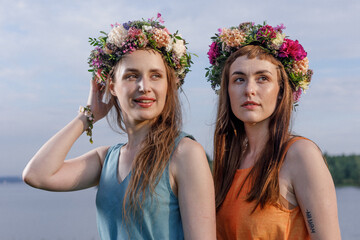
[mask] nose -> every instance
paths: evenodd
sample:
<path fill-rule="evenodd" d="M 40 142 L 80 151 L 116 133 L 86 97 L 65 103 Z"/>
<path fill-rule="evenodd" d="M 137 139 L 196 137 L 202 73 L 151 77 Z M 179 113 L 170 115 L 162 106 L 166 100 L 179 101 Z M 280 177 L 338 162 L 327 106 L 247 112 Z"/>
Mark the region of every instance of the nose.
<path fill-rule="evenodd" d="M 150 80 L 146 77 L 141 77 L 138 81 L 138 83 L 139 91 L 145 93 L 150 91 Z"/>
<path fill-rule="evenodd" d="M 247 96 L 251 96 L 255 95 L 256 89 L 256 82 L 254 80 L 250 79 L 247 79 L 249 80 L 245 82 L 245 95 Z"/>

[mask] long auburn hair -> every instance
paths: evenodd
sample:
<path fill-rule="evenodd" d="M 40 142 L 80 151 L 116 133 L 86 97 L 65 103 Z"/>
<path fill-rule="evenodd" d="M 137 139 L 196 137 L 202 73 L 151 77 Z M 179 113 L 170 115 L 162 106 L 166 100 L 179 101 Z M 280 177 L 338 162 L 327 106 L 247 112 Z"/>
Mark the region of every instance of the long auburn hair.
<path fill-rule="evenodd" d="M 135 157 L 132 167 L 130 181 L 124 198 L 123 207 L 125 217 L 127 218 L 127 208 L 131 212 L 136 212 L 141 209 L 145 199 L 145 194 L 150 194 L 151 198 L 154 195 L 155 189 L 166 166 L 169 161 L 176 139 L 180 132 L 182 120 L 181 113 L 181 107 L 178 94 L 178 82 L 174 71 L 167 63 L 161 54 L 165 67 L 168 86 L 167 88 L 166 101 L 164 108 L 161 113 L 152 124 L 149 132 L 142 143 L 142 148 Z M 109 89 L 107 89 L 107 93 L 114 107 L 116 123 L 119 128 L 124 132 L 126 132 L 121 108 L 117 98 L 109 93 Z M 116 82 L 115 74 L 118 67 L 121 64 L 122 58 L 109 74 L 108 81 Z M 144 48 L 143 50 L 149 51 L 155 54 L 160 54 L 149 48 Z M 111 123 L 108 118 L 110 125 Z"/>
<path fill-rule="evenodd" d="M 255 206 L 253 211 L 260 205 L 261 209 L 268 203 L 273 204 L 277 203 L 279 196 L 279 182 L 278 177 L 286 144 L 290 136 L 290 126 L 293 103 L 292 92 L 292 87 L 289 82 L 283 65 L 274 57 L 259 46 L 249 45 L 241 48 L 232 54 L 226 61 L 222 74 L 221 87 L 219 91 L 219 99 L 216 126 L 214 136 L 214 178 L 216 198 L 216 209 L 219 210 L 231 186 L 236 170 L 240 168 L 247 145 L 247 138 L 243 122 L 236 117 L 232 111 L 228 91 L 230 66 L 237 58 L 245 55 L 250 59 L 256 58 L 269 61 L 276 66 L 278 74 L 278 81 L 280 88 L 278 95 L 277 105 L 273 113 L 270 117 L 269 129 L 269 137 L 254 166 L 247 177 L 251 180 L 251 189 L 248 194 L 247 201 L 255 201 Z"/>

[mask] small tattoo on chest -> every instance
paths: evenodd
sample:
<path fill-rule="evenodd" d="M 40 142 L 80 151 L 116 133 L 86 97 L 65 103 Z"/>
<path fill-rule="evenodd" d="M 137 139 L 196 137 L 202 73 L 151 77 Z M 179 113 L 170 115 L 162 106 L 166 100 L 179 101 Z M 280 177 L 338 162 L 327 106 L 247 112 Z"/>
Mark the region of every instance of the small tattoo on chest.
<path fill-rule="evenodd" d="M 306 210 L 306 216 L 308 225 L 310 229 L 311 233 L 316 233 L 315 228 L 314 222 L 312 216 L 311 212 L 308 210 Z"/>

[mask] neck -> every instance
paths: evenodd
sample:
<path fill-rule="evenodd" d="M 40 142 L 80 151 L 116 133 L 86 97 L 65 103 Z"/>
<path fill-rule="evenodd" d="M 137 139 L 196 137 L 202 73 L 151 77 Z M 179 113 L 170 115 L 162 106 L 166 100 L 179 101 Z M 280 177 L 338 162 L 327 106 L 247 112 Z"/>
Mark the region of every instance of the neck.
<path fill-rule="evenodd" d="M 263 150 L 267 141 L 268 141 L 269 135 L 268 125 L 268 121 L 263 121 L 265 122 L 255 123 L 245 123 L 245 129 L 248 141 L 248 146 L 246 152 L 247 165 L 253 165 Z"/>
<path fill-rule="evenodd" d="M 140 122 L 134 122 L 124 121 L 125 126 L 128 137 L 128 142 L 126 146 L 127 150 L 135 150 L 140 148 L 144 139 L 145 139 L 150 130 L 152 124 L 148 121 Z"/>
<path fill-rule="evenodd" d="M 140 148 L 142 143 L 149 132 L 150 130 L 150 124 L 139 124 L 130 126 L 127 124 L 125 124 L 126 130 L 128 137 L 127 149 L 135 149 Z"/>

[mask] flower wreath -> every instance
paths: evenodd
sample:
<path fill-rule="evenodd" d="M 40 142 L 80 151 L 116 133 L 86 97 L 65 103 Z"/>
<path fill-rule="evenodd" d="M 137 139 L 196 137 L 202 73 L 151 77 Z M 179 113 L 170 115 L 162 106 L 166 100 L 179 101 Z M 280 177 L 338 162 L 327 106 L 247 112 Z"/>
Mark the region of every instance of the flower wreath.
<path fill-rule="evenodd" d="M 219 29 L 219 33 L 212 37 L 212 43 L 209 47 L 208 55 L 211 66 L 207 69 L 206 76 L 211 84 L 211 87 L 217 92 L 220 86 L 222 70 L 228 57 L 237 50 L 246 45 L 258 45 L 267 52 L 271 54 L 282 63 L 287 73 L 293 90 L 294 102 L 298 102 L 302 92 L 308 89 L 313 71 L 309 69 L 307 54 L 300 43 L 287 38 L 283 32 L 285 28 L 282 23 L 280 26 L 273 27 L 265 23 L 257 25 L 247 22 L 241 24 L 237 27 L 225 28 Z"/>
<path fill-rule="evenodd" d="M 186 41 L 176 32 L 172 34 L 162 25 L 159 23 L 164 23 L 159 12 L 156 19 L 152 18 L 147 20 L 130 21 L 122 24 L 117 24 L 111 25 L 112 29 L 108 34 L 103 31 L 99 32 L 105 35 L 97 38 L 89 38 L 90 44 L 95 47 L 91 52 L 88 61 L 90 68 L 88 71 L 99 77 L 97 81 L 103 88 L 106 84 L 105 80 L 110 72 L 119 60 L 126 54 L 142 48 L 149 47 L 162 54 L 169 66 L 173 68 L 179 80 L 179 87 L 183 84 L 185 76 L 190 70 L 190 65 L 192 64 L 191 55 L 187 53 Z"/>

